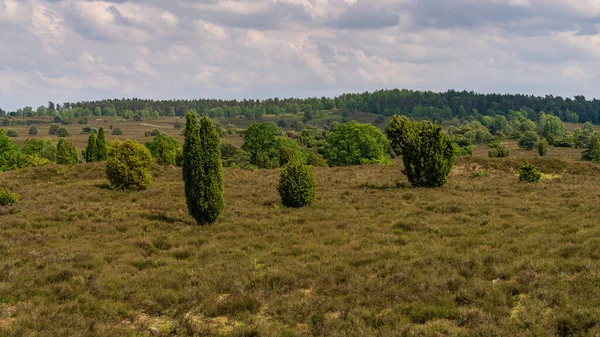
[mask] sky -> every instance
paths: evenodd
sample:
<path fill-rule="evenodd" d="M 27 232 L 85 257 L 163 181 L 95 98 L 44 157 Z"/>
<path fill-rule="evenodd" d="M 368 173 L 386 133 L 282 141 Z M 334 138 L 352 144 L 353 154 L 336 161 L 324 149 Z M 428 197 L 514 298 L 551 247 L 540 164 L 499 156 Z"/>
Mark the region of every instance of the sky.
<path fill-rule="evenodd" d="M 160 99 L 195 98 L 249 98 L 327 96 L 389 88 L 441 91 L 451 89 L 483 92 L 571 96 L 581 94 L 589 99 L 600 95 L 600 0 L 202 0 L 106 0 L 0 0 L 0 108 L 11 111 L 27 105 L 36 107 L 52 101 L 56 103 L 127 97 Z"/>

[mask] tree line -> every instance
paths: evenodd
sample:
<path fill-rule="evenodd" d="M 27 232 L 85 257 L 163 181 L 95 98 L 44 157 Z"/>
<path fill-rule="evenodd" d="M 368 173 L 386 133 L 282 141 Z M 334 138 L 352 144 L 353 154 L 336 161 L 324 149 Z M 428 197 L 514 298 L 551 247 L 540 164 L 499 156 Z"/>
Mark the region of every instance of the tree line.
<path fill-rule="evenodd" d="M 566 122 L 590 122 L 594 124 L 600 123 L 600 100 L 595 99 L 589 100 L 580 94 L 571 98 L 551 95 L 539 96 L 516 94 L 483 94 L 470 91 L 460 91 L 450 90 L 443 92 L 392 89 L 360 93 L 347 93 L 336 97 L 282 98 L 231 100 L 214 99 L 170 100 L 128 99 L 109 99 L 97 101 L 66 102 L 61 105 L 49 102 L 47 106 L 41 106 L 36 109 L 26 107 L 10 112 L 0 109 L 0 116 L 61 116 L 66 119 L 85 116 L 122 116 L 126 118 L 152 118 L 158 116 L 184 116 L 186 111 L 194 110 L 201 116 L 213 118 L 230 118 L 241 116 L 252 119 L 257 119 L 266 114 L 280 115 L 303 112 L 309 117 L 318 111 L 340 109 L 347 115 L 356 110 L 386 116 L 401 115 L 422 119 L 441 121 L 454 118 L 464 119 L 471 117 L 478 119 L 484 116 L 508 115 L 512 111 L 525 110 L 529 119 L 537 121 L 541 112 L 555 116 Z"/>

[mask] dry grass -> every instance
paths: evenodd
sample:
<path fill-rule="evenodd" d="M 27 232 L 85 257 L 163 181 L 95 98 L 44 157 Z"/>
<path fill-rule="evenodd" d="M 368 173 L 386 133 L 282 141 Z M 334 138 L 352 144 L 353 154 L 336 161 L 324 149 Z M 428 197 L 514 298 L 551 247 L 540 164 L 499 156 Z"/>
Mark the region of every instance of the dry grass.
<path fill-rule="evenodd" d="M 319 188 L 315 205 L 301 209 L 283 209 L 276 191 L 279 170 L 253 171 L 225 170 L 226 208 L 219 221 L 212 226 L 198 227 L 187 214 L 179 168 L 152 167 L 154 182 L 148 191 L 127 193 L 108 190 L 102 163 L 34 168 L 0 174 L 0 187 L 8 187 L 21 195 L 19 204 L 0 209 L 0 336 L 150 336 L 152 331 L 162 336 L 568 336 L 600 334 L 600 289 L 598 285 L 600 250 L 599 172 L 594 166 L 549 158 L 535 159 L 544 173 L 555 175 L 537 184 L 518 183 L 512 168 L 522 159 L 499 160 L 471 158 L 459 160 L 446 187 L 439 189 L 414 189 L 407 187 L 400 165 L 315 169 Z"/>

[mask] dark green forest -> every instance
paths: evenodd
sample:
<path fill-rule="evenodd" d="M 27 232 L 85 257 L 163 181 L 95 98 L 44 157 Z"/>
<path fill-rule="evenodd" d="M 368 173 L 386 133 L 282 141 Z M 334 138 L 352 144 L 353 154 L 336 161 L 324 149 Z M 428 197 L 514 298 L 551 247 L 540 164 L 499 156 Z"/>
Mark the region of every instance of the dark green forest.
<path fill-rule="evenodd" d="M 194 109 L 199 115 L 214 118 L 229 118 L 240 116 L 256 120 L 265 114 L 308 113 L 324 110 L 341 109 L 343 113 L 349 114 L 354 111 L 359 111 L 388 116 L 395 115 L 403 115 L 417 118 L 439 121 L 455 118 L 464 119 L 474 118 L 479 119 L 483 116 L 510 115 L 511 111 L 522 110 L 526 112 L 529 119 L 537 121 L 543 112 L 557 116 L 563 121 L 600 124 L 600 99 L 587 100 L 583 95 L 570 98 L 548 95 L 544 97 L 518 94 L 480 94 L 472 92 L 451 90 L 441 93 L 422 91 L 393 89 L 351 94 L 343 94 L 334 98 L 275 98 L 263 100 L 228 100 L 206 99 L 182 100 L 112 99 L 98 101 L 66 102 L 61 105 L 49 102 L 48 106 L 41 106 L 36 109 L 26 107 L 10 112 L 0 109 L 0 115 L 25 116 L 54 115 L 60 114 L 69 117 L 77 117 L 89 115 L 122 116 L 127 118 L 161 116 L 183 116 L 187 110 Z"/>

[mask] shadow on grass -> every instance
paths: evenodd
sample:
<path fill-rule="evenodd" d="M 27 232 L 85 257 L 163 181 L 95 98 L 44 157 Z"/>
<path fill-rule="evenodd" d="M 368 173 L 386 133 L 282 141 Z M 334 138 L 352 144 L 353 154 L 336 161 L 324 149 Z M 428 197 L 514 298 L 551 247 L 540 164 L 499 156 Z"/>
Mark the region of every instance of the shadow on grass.
<path fill-rule="evenodd" d="M 160 213 L 156 214 L 157 213 L 153 214 L 148 214 L 144 215 L 145 218 L 152 221 L 157 221 L 172 224 L 180 222 L 183 223 L 188 223 L 184 220 L 169 216 L 164 213 Z"/>
<path fill-rule="evenodd" d="M 360 189 L 364 189 L 383 190 L 391 190 L 398 189 L 411 188 L 411 186 L 409 182 L 405 181 L 401 182 L 398 182 L 394 184 L 387 184 L 377 185 L 379 184 L 366 183 L 358 185 L 359 190 Z"/>
<path fill-rule="evenodd" d="M 111 184 L 105 183 L 103 184 L 97 184 L 93 186 L 95 187 L 106 190 L 112 190 L 111 186 L 109 185 Z"/>

